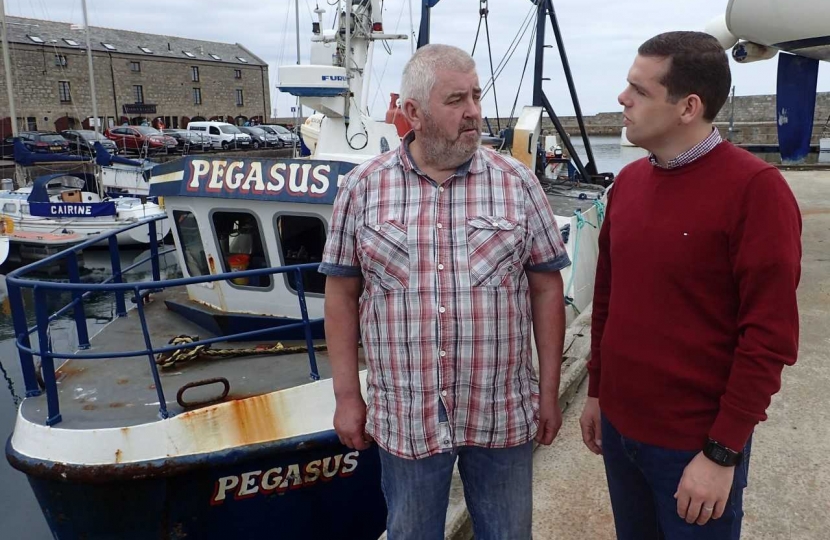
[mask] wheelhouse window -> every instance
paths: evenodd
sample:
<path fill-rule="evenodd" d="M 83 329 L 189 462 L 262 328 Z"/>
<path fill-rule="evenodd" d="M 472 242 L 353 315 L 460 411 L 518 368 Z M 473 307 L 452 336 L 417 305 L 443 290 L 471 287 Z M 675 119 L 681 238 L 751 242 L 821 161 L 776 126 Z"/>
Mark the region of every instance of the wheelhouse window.
<path fill-rule="evenodd" d="M 275 226 L 280 250 L 281 264 L 286 266 L 321 262 L 324 247 L 326 240 L 326 232 L 325 223 L 319 218 L 314 216 L 278 215 L 275 219 Z M 302 272 L 303 286 L 306 293 L 324 294 L 326 276 L 314 269 Z M 291 290 L 296 291 L 296 273 L 290 272 L 285 274 L 288 286 Z"/>
<path fill-rule="evenodd" d="M 174 210 L 173 213 L 175 223 L 174 223 L 183 255 L 187 273 L 191 277 L 196 277 L 210 274 L 209 271 L 201 235 L 199 231 L 198 224 L 195 216 L 192 212 L 186 211 Z"/>
<path fill-rule="evenodd" d="M 221 253 L 223 272 L 241 271 L 265 268 L 269 267 L 267 255 L 265 251 L 258 222 L 253 214 L 246 212 L 215 211 L 212 215 L 213 227 Z M 267 288 L 271 286 L 271 275 L 261 275 L 232 279 L 228 282 L 232 285 L 246 287 Z"/>

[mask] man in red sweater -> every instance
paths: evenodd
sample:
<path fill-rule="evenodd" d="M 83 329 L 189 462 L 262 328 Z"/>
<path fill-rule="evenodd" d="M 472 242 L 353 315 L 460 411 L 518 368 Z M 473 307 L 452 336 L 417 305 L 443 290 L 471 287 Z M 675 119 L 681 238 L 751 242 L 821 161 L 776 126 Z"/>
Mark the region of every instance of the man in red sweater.
<path fill-rule="evenodd" d="M 777 169 L 723 140 L 712 124 L 732 85 L 727 56 L 714 37 L 694 32 L 671 32 L 654 37 L 640 47 L 619 102 L 623 105 L 628 138 L 651 154 L 621 170 L 609 195 L 607 217 L 601 232 L 594 302 L 588 399 L 580 421 L 584 441 L 590 450 L 603 456 L 619 540 L 682 539 L 732 540 L 740 538 L 743 489 L 746 485 L 751 435 L 780 385 L 782 368 L 796 362 L 798 338 L 797 286 L 800 278 L 800 213 L 791 191 Z"/>

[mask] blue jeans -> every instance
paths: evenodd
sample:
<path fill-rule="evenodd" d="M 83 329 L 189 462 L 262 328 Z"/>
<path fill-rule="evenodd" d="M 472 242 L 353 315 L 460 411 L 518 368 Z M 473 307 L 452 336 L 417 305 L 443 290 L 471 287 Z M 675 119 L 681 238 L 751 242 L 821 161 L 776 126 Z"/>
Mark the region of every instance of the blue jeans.
<path fill-rule="evenodd" d="M 705 525 L 689 524 L 677 515 L 677 502 L 674 496 L 685 468 L 699 452 L 671 450 L 638 442 L 622 436 L 603 415 L 602 420 L 602 449 L 618 540 L 738 540 L 740 536 L 742 516 L 742 493 L 747 484 L 751 439 L 747 442 L 742 463 L 736 466 L 732 489 L 722 517 L 716 520 L 712 519 Z"/>
<path fill-rule="evenodd" d="M 389 540 L 443 540 L 453 468 L 457 458 L 467 506 L 470 513 L 476 540 L 530 540 L 532 523 L 532 461 L 533 441 L 520 446 L 504 449 L 491 449 L 468 446 L 457 448 L 453 451 L 415 460 L 400 458 L 381 450 L 382 485 L 388 508 L 387 533 Z"/>

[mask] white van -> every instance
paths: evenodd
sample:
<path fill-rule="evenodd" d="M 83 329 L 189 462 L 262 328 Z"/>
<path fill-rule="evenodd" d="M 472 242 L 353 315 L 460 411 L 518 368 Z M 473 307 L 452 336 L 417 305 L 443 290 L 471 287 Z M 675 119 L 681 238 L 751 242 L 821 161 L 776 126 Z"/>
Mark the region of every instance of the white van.
<path fill-rule="evenodd" d="M 194 121 L 187 124 L 187 130 L 199 132 L 208 135 L 211 139 L 213 148 L 218 149 L 227 150 L 236 148 L 249 149 L 252 142 L 250 135 L 244 133 L 232 124 L 224 122 L 212 121 Z"/>

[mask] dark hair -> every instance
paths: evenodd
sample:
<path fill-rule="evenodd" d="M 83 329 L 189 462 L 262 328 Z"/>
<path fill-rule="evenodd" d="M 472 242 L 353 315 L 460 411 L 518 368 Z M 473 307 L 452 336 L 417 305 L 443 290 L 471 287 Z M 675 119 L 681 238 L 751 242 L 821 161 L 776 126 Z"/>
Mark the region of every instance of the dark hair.
<path fill-rule="evenodd" d="M 712 122 L 725 103 L 729 94 L 731 85 L 731 76 L 728 58 L 725 51 L 714 37 L 706 33 L 687 31 L 677 31 L 660 34 L 643 43 L 638 50 L 640 56 L 670 58 L 669 70 L 660 82 L 667 87 L 669 99 L 676 101 L 692 94 L 698 95 L 704 106 L 703 118 Z"/>

